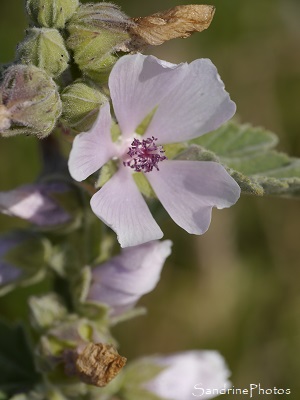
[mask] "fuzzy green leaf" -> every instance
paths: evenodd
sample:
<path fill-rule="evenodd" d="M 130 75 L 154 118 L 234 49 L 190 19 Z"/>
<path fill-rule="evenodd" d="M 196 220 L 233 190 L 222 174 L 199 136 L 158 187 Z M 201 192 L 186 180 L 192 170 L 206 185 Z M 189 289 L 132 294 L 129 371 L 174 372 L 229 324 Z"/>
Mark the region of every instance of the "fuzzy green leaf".
<path fill-rule="evenodd" d="M 183 159 L 220 162 L 237 182 L 240 186 L 243 193 L 257 195 L 300 196 L 300 159 L 290 157 L 286 154 L 277 151 L 273 149 L 278 142 L 278 138 L 272 133 L 262 128 L 252 127 L 249 124 L 241 125 L 231 121 L 214 131 L 189 142 L 190 145 L 181 153 L 175 158 Z"/>

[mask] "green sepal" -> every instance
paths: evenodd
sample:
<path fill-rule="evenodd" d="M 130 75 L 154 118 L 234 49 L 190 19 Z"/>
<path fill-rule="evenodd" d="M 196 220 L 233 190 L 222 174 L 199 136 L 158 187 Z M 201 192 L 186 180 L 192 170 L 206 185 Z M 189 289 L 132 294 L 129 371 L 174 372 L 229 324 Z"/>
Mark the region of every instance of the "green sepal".
<path fill-rule="evenodd" d="M 68 314 L 68 311 L 63 302 L 61 298 L 55 293 L 49 293 L 40 297 L 34 296 L 29 297 L 29 305 L 31 317 L 31 323 L 36 329 L 40 330 L 44 330 L 51 327 L 57 322 L 62 320 L 66 318 Z"/>
<path fill-rule="evenodd" d="M 3 284 L 0 288 L 0 295 L 3 295 L 20 286 L 27 286 L 32 285 L 43 280 L 47 272 L 47 267 L 51 252 L 51 244 L 47 239 L 35 234 L 20 231 L 18 232 L 14 232 L 9 236 L 15 237 L 17 241 L 15 245 L 4 254 L 3 261 L 15 268 L 19 269 L 20 273 L 14 280 Z"/>
<path fill-rule="evenodd" d="M 185 149 L 186 149 L 188 145 L 185 143 L 172 143 L 174 144 L 169 144 L 163 145 L 163 148 L 165 152 L 165 157 L 166 155 L 167 159 L 174 159 L 180 153 Z"/>
<path fill-rule="evenodd" d="M 155 193 L 150 184 L 143 173 L 139 172 L 135 173 L 133 173 L 132 176 L 139 190 L 142 194 L 148 198 L 157 198 L 156 194 Z"/>
<path fill-rule="evenodd" d="M 133 362 L 126 366 L 123 373 L 123 385 L 120 391 L 121 396 L 123 396 L 124 400 L 138 400 L 142 399 L 149 400 L 160 400 L 162 399 L 142 386 L 152 380 L 166 368 L 157 364 L 149 362 L 148 358 L 144 358 Z"/>
<path fill-rule="evenodd" d="M 104 56 L 96 62 L 92 60 L 86 65 L 82 65 L 81 68 L 84 76 L 90 79 L 100 86 L 107 85 L 109 76 L 113 67 L 119 58 L 113 54 Z"/>
<path fill-rule="evenodd" d="M 17 52 L 17 57 L 25 64 L 32 64 L 46 71 L 51 77 L 57 77 L 65 71 L 68 66 L 69 58 L 69 54 L 64 44 L 64 40 L 58 30 L 46 28 L 31 28 L 26 30 L 26 38 L 18 45 Z"/>
<path fill-rule="evenodd" d="M 82 80 L 78 80 L 64 89 L 61 94 L 61 98 L 63 107 L 62 118 L 63 123 L 75 130 L 80 132 L 87 131 L 91 128 L 95 121 L 99 112 L 100 107 L 107 101 L 107 98 L 94 84 L 86 82 Z"/>
<path fill-rule="evenodd" d="M 156 111 L 158 107 L 157 105 L 143 120 L 138 126 L 135 130 L 135 134 L 136 133 L 143 136 L 146 131 L 151 122 Z"/>
<path fill-rule="evenodd" d="M 121 131 L 119 125 L 115 122 L 113 120 L 111 127 L 111 133 L 112 141 L 115 142 L 119 139 L 121 135 Z"/>
<path fill-rule="evenodd" d="M 96 187 L 97 189 L 101 187 L 117 172 L 118 168 L 115 161 L 113 160 L 109 160 L 100 170 L 100 171 L 98 179 L 95 185 L 95 189 Z"/>
<path fill-rule="evenodd" d="M 36 352 L 37 358 L 37 364 L 41 372 L 49 372 L 59 364 L 64 350 L 71 349 L 75 349 L 79 346 L 88 342 L 115 343 L 114 339 L 110 335 L 105 321 L 92 321 L 86 318 L 82 318 L 74 314 L 69 314 L 66 318 L 58 324 L 50 329 L 42 335 Z"/>
<path fill-rule="evenodd" d="M 121 314 L 114 317 L 110 317 L 110 326 L 114 326 L 122 322 L 147 314 L 147 309 L 144 307 L 138 307 L 134 308 L 124 312 Z"/>

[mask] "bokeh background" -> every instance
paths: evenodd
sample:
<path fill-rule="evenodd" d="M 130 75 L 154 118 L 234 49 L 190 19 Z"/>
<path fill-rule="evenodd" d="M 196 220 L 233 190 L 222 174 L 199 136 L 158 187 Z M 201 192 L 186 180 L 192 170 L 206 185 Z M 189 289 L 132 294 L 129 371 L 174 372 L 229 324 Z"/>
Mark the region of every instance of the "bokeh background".
<path fill-rule="evenodd" d="M 155 291 L 144 297 L 140 304 L 148 308 L 148 315 L 119 325 L 114 332 L 121 345 L 120 351 L 130 359 L 146 354 L 176 352 L 191 349 L 217 349 L 224 355 L 232 372 L 232 380 L 235 387 L 247 388 L 251 383 L 260 383 L 265 388 L 291 388 L 291 399 L 300 398 L 300 201 L 293 199 L 242 197 L 236 206 L 228 210 L 214 211 L 210 230 L 202 237 L 190 237 L 167 218 L 164 225 L 165 238 L 171 238 L 174 243 L 173 253 L 165 267 L 159 284 Z M 174 40 L 148 52 L 171 62 L 190 61 L 200 57 L 210 58 L 217 67 L 233 100 L 237 103 L 239 120 L 262 126 L 275 132 L 280 138 L 279 149 L 300 158 L 300 0 L 207 0 L 206 4 L 214 4 L 217 9 L 212 25 L 208 30 L 184 40 Z M 1 139 L 0 150 L 0 190 L 11 189 L 20 184 L 33 180 L 38 174 L 40 163 L 36 139 L 23 138 Z M 16 45 L 22 38 L 26 23 L 23 0 L 0 0 L 0 63 L 8 62 L 13 58 Z M 174 0 L 157 1 L 119 0 L 118 3 L 129 16 L 144 16 L 186 2 Z M 0 301 L 1 312 L 7 316 L 18 307 L 26 314 L 26 306 L 22 299 L 28 294 L 24 289 L 19 300 L 9 295 Z M 7 231 L 17 222 L 1 215 L 0 232 Z M 238 398 L 239 396 L 223 396 L 222 398 Z M 269 394 L 268 399 L 277 397 Z"/>

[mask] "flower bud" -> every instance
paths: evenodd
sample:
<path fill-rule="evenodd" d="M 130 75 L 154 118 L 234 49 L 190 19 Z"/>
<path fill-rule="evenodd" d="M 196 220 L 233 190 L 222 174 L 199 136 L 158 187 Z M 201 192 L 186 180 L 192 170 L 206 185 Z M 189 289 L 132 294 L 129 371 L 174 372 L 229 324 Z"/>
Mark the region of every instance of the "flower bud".
<path fill-rule="evenodd" d="M 32 65 L 14 65 L 8 68 L 5 73 L 0 88 L 0 131 L 4 137 L 13 136 L 18 134 L 35 135 L 39 138 L 43 138 L 50 134 L 55 126 L 57 119 L 60 115 L 62 106 L 55 82 L 50 78 L 46 72 Z"/>
<path fill-rule="evenodd" d="M 85 131 L 89 130 L 95 121 L 100 107 L 107 101 L 108 101 L 105 95 L 95 87 L 82 81 L 78 81 L 66 87 L 61 94 L 62 106 L 63 104 L 62 120 L 70 127 L 78 131 Z"/>
<path fill-rule="evenodd" d="M 216 397 L 215 393 L 216 389 L 221 394 L 225 394 L 227 389 L 231 384 L 228 379 L 230 373 L 222 356 L 216 351 L 202 351 L 196 350 L 183 352 L 166 356 L 151 356 L 142 358 L 129 365 L 123 377 L 124 385 L 122 392 L 124 395 L 124 399 L 129 400 L 133 398 L 152 398 L 149 394 L 156 398 L 178 400 L 189 400 L 195 397 L 200 397 L 204 399 L 208 399 Z"/>
<path fill-rule="evenodd" d="M 14 232 L 10 234 L 0 237 L 0 294 L 2 295 L 12 290 L 17 286 L 25 286 L 36 283 L 44 277 L 45 271 L 45 267 L 50 251 L 49 242 L 37 235 L 29 234 L 25 232 Z"/>
<path fill-rule="evenodd" d="M 171 241 L 153 241 L 145 244 L 124 249 L 121 254 L 111 259 L 105 263 L 96 267 L 92 271 L 92 283 L 87 298 L 90 301 L 102 303 L 109 305 L 112 316 L 120 315 L 134 307 L 141 296 L 153 290 L 158 282 L 162 268 L 166 259 L 171 254 Z"/>
<path fill-rule="evenodd" d="M 125 42 L 129 39 L 128 28 L 132 23 L 128 17 L 115 5 L 108 3 L 101 3 L 99 4 L 91 4 L 81 5 L 76 13 L 69 22 L 67 28 L 70 34 L 67 44 L 74 52 L 74 58 L 80 69 L 88 75 L 90 71 L 100 71 L 111 69 L 116 60 L 111 54 L 120 49 Z"/>
<path fill-rule="evenodd" d="M 48 230 L 68 225 L 74 222 L 79 213 L 80 202 L 76 192 L 72 190 L 71 186 L 63 182 L 57 181 L 48 182 L 24 185 L 13 190 L 4 192 L 0 192 L 0 212 L 4 214 L 24 219 L 36 225 L 43 230 Z"/>
<path fill-rule="evenodd" d="M 21 60 L 22 63 L 28 64 L 32 64 L 46 71 L 50 75 L 54 77 L 58 76 L 68 67 L 69 55 L 67 49 L 65 48 L 64 41 L 58 30 L 45 28 L 32 28 L 27 30 L 27 34 L 23 42 L 18 45 L 17 51 L 17 55 Z"/>
<path fill-rule="evenodd" d="M 33 22 L 43 27 L 64 28 L 65 24 L 72 16 L 75 12 L 79 4 L 79 0 L 27 0 L 26 5 L 27 11 Z"/>

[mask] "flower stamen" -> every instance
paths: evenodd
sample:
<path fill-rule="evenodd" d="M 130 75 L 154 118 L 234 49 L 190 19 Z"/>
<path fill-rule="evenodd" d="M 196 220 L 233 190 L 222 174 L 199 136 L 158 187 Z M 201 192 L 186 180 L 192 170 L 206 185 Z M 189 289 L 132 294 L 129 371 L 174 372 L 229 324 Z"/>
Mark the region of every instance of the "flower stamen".
<path fill-rule="evenodd" d="M 123 161 L 123 165 L 129 167 L 133 169 L 137 172 L 150 172 L 155 168 L 159 170 L 158 166 L 158 162 L 162 161 L 166 159 L 165 152 L 162 146 L 158 145 L 158 147 L 154 142 L 158 140 L 152 136 L 151 138 L 144 139 L 141 141 L 135 138 L 131 144 L 129 150 L 126 154 L 131 158 L 127 161 Z"/>

